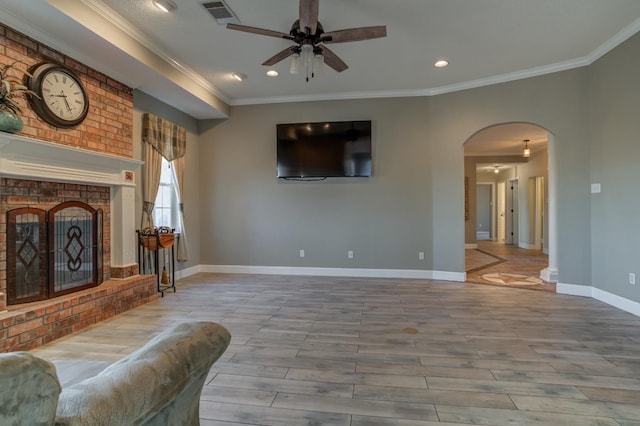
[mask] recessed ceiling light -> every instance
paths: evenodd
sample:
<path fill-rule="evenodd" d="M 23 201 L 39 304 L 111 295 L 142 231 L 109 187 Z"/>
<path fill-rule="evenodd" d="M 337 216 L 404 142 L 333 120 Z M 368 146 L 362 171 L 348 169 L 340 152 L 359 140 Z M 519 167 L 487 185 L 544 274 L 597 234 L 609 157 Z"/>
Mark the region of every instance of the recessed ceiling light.
<path fill-rule="evenodd" d="M 240 81 L 244 81 L 247 77 L 247 75 L 246 74 L 238 73 L 232 73 L 232 77 L 237 80 Z"/>
<path fill-rule="evenodd" d="M 152 0 L 153 5 L 157 8 L 166 13 L 174 11 L 177 7 L 175 3 L 170 0 Z"/>
<path fill-rule="evenodd" d="M 448 66 L 449 64 L 450 63 L 446 60 L 442 59 L 443 60 L 439 60 L 434 63 L 434 66 L 438 68 L 442 68 Z"/>
<path fill-rule="evenodd" d="M 277 77 L 279 75 L 278 71 L 274 70 L 268 70 L 265 74 L 271 77 Z"/>

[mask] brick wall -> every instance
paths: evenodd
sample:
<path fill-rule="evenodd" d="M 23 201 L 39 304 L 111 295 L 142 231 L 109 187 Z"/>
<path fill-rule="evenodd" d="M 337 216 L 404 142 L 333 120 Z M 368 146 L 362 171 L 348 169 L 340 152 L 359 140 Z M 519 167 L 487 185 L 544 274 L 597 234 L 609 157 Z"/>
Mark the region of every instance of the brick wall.
<path fill-rule="evenodd" d="M 5 65 L 20 61 L 19 67 L 24 69 L 44 61 L 54 61 L 65 65 L 74 70 L 84 84 L 88 94 L 90 106 L 86 120 L 81 124 L 71 129 L 58 129 L 40 120 L 29 107 L 26 99 L 17 100 L 22 104 L 24 127 L 20 135 L 40 140 L 133 159 L 133 100 L 132 89 L 41 43 L 0 23 L 0 64 Z M 17 207 L 38 207 L 46 210 L 63 201 L 78 200 L 104 210 L 104 237 L 105 245 L 104 250 L 105 280 L 110 277 L 110 241 L 109 188 L 101 188 L 92 186 L 4 179 L 0 180 L 0 293 L 6 289 L 6 211 Z M 0 295 L 0 310 L 4 309 L 3 302 L 4 297 Z"/>
<path fill-rule="evenodd" d="M 84 84 L 89 97 L 89 111 L 86 119 L 83 123 L 72 129 L 59 129 L 51 126 L 38 118 L 28 105 L 26 100 L 18 100 L 24 112 L 21 116 L 24 122 L 24 128 L 19 134 L 27 137 L 129 158 L 133 157 L 132 130 L 133 108 L 133 98 L 132 89 L 26 36 L 0 24 L 0 65 L 7 65 L 19 61 L 23 63 L 16 65 L 24 69 L 44 61 L 52 61 L 66 65 L 76 73 Z M 14 76 L 22 76 L 11 71 Z"/>

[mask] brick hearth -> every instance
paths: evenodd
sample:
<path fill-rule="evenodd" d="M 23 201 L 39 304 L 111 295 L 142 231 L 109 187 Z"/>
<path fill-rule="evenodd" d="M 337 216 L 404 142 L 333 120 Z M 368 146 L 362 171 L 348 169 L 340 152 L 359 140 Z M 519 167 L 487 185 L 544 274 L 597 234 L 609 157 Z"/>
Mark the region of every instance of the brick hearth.
<path fill-rule="evenodd" d="M 151 275 L 144 275 L 122 280 L 109 280 L 97 287 L 41 302 L 22 305 L 0 314 L 0 352 L 20 351 L 29 350 L 70 334 L 126 311 L 158 298 L 156 277 Z"/>

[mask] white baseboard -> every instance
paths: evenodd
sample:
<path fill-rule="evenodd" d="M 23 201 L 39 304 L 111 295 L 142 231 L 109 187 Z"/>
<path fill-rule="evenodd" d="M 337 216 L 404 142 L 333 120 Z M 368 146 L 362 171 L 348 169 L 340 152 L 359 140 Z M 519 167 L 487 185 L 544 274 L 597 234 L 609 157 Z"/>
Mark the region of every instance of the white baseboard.
<path fill-rule="evenodd" d="M 540 271 L 540 278 L 547 282 L 552 283 L 556 282 L 557 284 L 558 278 L 558 268 L 549 266 Z"/>
<path fill-rule="evenodd" d="M 531 250 L 536 248 L 534 244 L 530 244 L 519 242 L 518 245 L 519 248 L 528 249 L 526 250 Z"/>
<path fill-rule="evenodd" d="M 489 231 L 476 231 L 476 239 L 479 240 L 491 240 L 491 235 Z"/>
<path fill-rule="evenodd" d="M 202 269 L 201 265 L 197 265 L 191 267 L 179 270 L 176 271 L 176 278 L 179 279 L 185 278 L 189 276 L 193 275 L 197 273 L 202 272 L 201 267 Z"/>
<path fill-rule="evenodd" d="M 615 307 L 640 317 L 640 303 L 632 301 L 628 299 L 622 297 L 597 288 L 593 288 L 592 293 L 594 298 Z"/>
<path fill-rule="evenodd" d="M 589 297 L 593 297 L 592 291 L 592 287 L 590 286 L 579 285 L 562 283 L 558 282 L 556 285 L 556 293 L 561 294 L 578 296 Z"/>
<path fill-rule="evenodd" d="M 559 294 L 573 295 L 593 298 L 602 302 L 640 317 L 640 303 L 630 300 L 603 290 L 589 286 L 570 284 L 558 283 L 556 287 L 556 292 Z"/>
<path fill-rule="evenodd" d="M 464 282 L 466 278 L 466 273 L 443 271 L 419 270 L 383 269 L 339 268 L 288 267 L 270 266 L 224 265 L 201 265 L 200 272 L 221 273 L 235 273 L 277 275 L 325 276 L 352 277 L 375 278 L 390 278 L 423 279 Z"/>
<path fill-rule="evenodd" d="M 433 280 L 439 280 L 457 282 L 466 282 L 466 272 L 462 272 L 440 271 L 431 271 Z"/>
<path fill-rule="evenodd" d="M 476 243 L 466 243 L 465 245 L 465 249 L 476 249 L 478 248 L 478 244 Z"/>

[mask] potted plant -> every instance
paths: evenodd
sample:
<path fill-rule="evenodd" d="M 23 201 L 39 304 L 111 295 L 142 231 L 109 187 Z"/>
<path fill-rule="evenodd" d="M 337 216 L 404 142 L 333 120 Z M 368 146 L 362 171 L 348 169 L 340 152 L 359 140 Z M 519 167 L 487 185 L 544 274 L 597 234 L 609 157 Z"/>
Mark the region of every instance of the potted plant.
<path fill-rule="evenodd" d="M 15 99 L 28 95 L 37 96 L 34 92 L 28 89 L 23 83 L 22 78 L 16 76 L 11 74 L 12 70 L 20 72 L 23 74 L 30 75 L 27 71 L 22 70 L 16 66 L 19 62 L 19 60 L 9 65 L 4 65 L 0 70 L 0 131 L 15 133 L 21 131 L 24 123 L 18 114 L 22 114 L 22 109 Z"/>

